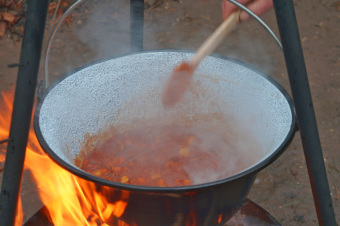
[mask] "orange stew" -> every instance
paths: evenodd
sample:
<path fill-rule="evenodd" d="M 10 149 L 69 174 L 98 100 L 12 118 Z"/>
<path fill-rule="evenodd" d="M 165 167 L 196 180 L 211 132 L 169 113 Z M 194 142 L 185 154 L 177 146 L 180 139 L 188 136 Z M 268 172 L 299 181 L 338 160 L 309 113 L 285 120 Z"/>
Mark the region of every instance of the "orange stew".
<path fill-rule="evenodd" d="M 165 126 L 154 126 L 130 129 L 124 132 L 114 134 L 107 140 L 96 145 L 93 150 L 84 155 L 81 163 L 80 168 L 96 176 L 117 182 L 145 186 L 158 186 L 165 187 L 184 186 L 202 182 L 209 182 L 207 181 L 199 181 L 203 174 L 209 174 L 202 177 L 209 177 L 216 172 L 219 180 L 244 169 L 246 162 L 242 162 L 242 158 L 236 158 L 234 162 L 237 167 L 230 170 L 221 170 L 222 165 L 227 163 L 222 161 L 221 155 L 222 151 L 214 149 L 222 149 L 220 144 L 216 145 L 206 144 L 205 138 L 208 137 L 220 136 L 212 130 L 201 128 L 193 128 L 189 126 L 167 125 Z M 224 139 L 214 139 L 210 142 L 218 143 Z"/>

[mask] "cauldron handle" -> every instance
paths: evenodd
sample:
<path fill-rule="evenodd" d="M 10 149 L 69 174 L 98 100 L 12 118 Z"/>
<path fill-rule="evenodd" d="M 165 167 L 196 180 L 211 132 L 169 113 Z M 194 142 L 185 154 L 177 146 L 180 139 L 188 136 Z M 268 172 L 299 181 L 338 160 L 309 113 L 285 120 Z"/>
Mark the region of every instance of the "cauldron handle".
<path fill-rule="evenodd" d="M 144 7 L 144 0 L 130 0 L 130 20 L 132 21 L 130 25 L 131 35 L 131 52 L 141 51 L 143 48 L 143 39 Z M 54 37 L 57 31 L 62 23 L 71 13 L 77 6 L 78 6 L 85 2 L 82 0 L 78 0 L 67 9 L 59 20 L 53 28 L 49 36 L 48 40 L 50 40 Z M 47 46 L 45 47 L 46 51 L 44 51 L 44 66 L 45 82 L 39 84 L 40 93 L 43 93 L 45 89 L 49 86 L 48 70 L 48 66 L 47 62 L 51 45 L 50 41 L 46 43 Z M 38 92 L 38 98 L 40 96 Z"/>
<path fill-rule="evenodd" d="M 43 65 L 44 77 L 45 81 L 41 82 L 41 80 L 38 87 L 38 95 L 37 93 L 38 99 L 42 96 L 45 90 L 49 85 L 48 67 L 48 63 L 47 62 L 51 47 L 51 41 L 55 35 L 62 23 L 71 13 L 77 6 L 82 4 L 85 1 L 81 0 L 79 0 L 74 3 L 66 10 L 62 16 L 51 30 L 51 31 L 47 40 L 48 40 L 45 47 L 44 45 L 44 49 L 47 51 L 44 51 L 43 59 L 44 59 Z"/>
<path fill-rule="evenodd" d="M 253 12 L 245 6 L 237 1 L 235 0 L 227 0 L 238 7 L 247 13 L 261 24 L 272 37 L 275 41 L 281 50 L 282 50 L 282 45 L 278 38 L 277 37 L 267 24 L 258 16 Z"/>

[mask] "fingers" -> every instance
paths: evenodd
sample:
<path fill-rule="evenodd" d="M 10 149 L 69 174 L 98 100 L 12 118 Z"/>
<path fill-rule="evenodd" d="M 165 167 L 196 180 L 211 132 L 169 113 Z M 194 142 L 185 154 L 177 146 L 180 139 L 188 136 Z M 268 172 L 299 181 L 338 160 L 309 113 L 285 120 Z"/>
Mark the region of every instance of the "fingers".
<path fill-rule="evenodd" d="M 261 15 L 265 13 L 267 11 L 273 7 L 273 0 L 257 0 L 248 4 L 247 7 L 249 9 L 257 15 Z M 242 11 L 240 16 L 240 20 L 243 21 L 245 21 L 249 19 L 250 17 L 251 16 L 247 13 L 243 11 Z"/>
<path fill-rule="evenodd" d="M 239 0 L 238 2 L 244 5 L 252 11 L 257 15 L 261 15 L 273 7 L 273 0 Z M 233 4 L 226 0 L 223 0 L 222 7 L 222 12 L 223 20 L 224 20 L 230 16 L 230 14 L 238 8 L 237 6 Z M 240 17 L 241 22 L 242 21 L 246 21 L 251 17 L 246 12 L 242 11 Z"/>
<path fill-rule="evenodd" d="M 226 0 L 223 0 L 222 7 L 222 14 L 223 20 L 224 20 L 229 17 L 231 13 L 237 9 L 238 7 L 232 3 Z M 252 0 L 239 0 L 238 2 L 244 5 L 245 5 Z"/>

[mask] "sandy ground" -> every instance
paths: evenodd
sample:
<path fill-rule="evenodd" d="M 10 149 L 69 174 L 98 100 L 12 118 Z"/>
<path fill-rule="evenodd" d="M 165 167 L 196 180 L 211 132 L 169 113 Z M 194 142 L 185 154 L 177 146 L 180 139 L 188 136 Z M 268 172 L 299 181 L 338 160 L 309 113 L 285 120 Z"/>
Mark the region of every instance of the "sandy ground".
<path fill-rule="evenodd" d="M 340 38 L 340 2 L 335 0 L 295 0 L 295 7 L 314 105 L 334 209 L 338 224 L 340 221 L 340 152 Z M 297 133 L 294 139 L 287 149 L 277 160 L 264 170 L 260 172 L 248 197 L 271 213 L 276 219 L 284 225 L 317 225 L 317 219 L 299 133 Z M 145 39 L 144 44 L 146 49 L 164 48 L 187 49 L 195 49 L 214 29 L 221 22 L 220 1 L 200 1 L 188 0 L 186 1 L 166 1 L 145 10 Z M 98 59 L 114 54 L 120 54 L 126 51 L 124 32 L 124 23 L 119 25 L 119 35 L 111 33 L 107 30 L 97 30 L 100 23 L 104 29 L 108 26 L 103 15 L 109 11 L 106 7 L 101 7 L 99 3 L 89 14 L 75 15 L 71 26 L 64 28 L 63 32 L 56 42 L 55 47 L 51 54 L 51 79 L 71 70 L 73 68 L 59 68 L 65 61 L 65 55 L 71 59 L 78 55 L 77 60 L 71 63 L 73 67 L 79 66 L 91 60 Z M 289 84 L 282 54 L 270 37 L 254 20 L 238 26 L 216 52 L 239 59 L 257 67 L 270 75 L 289 91 Z M 6 68 L 8 64 L 18 62 L 20 51 L 20 41 L 15 41 L 8 34 L 0 40 L 0 91 L 7 90 L 16 83 L 17 69 Z M 37 197 L 35 184 L 25 172 L 22 185 L 22 197 L 26 220 L 40 208 L 41 204 Z M 274 11 L 272 10 L 261 18 L 278 34 Z M 124 13 L 125 5 L 115 6 L 118 20 L 128 19 Z M 93 52 L 94 49 L 107 50 L 107 43 L 111 40 L 119 40 L 109 44 L 112 48 L 108 51 Z M 99 42 L 95 39 L 99 37 L 110 37 Z M 84 33 L 74 35 L 73 31 L 77 29 Z M 84 30 L 80 28 L 86 21 L 88 25 Z M 95 9 L 97 13 L 91 14 Z"/>

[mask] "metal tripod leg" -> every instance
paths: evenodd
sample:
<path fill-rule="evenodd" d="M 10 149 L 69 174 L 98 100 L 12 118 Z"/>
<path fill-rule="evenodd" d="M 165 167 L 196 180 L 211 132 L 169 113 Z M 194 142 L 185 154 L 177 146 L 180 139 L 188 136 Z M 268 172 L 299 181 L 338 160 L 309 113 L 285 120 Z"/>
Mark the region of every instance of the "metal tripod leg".
<path fill-rule="evenodd" d="M 18 75 L 13 106 L 12 118 L 8 143 L 2 184 L 0 196 L 0 226 L 7 226 L 14 225 L 18 199 L 20 192 L 24 161 L 29 130 L 34 99 L 37 78 L 45 25 L 48 3 L 50 1 L 42 0 L 29 0 L 26 19 L 24 36 L 23 38 L 20 58 Z"/>
<path fill-rule="evenodd" d="M 312 100 L 303 53 L 292 0 L 274 0 L 274 6 L 281 38 L 285 59 L 295 106 L 300 132 L 303 147 L 307 166 L 312 190 L 317 214 L 320 225 L 336 225 L 335 217 L 325 167 L 315 116 Z"/>

